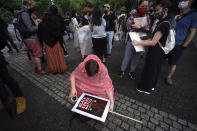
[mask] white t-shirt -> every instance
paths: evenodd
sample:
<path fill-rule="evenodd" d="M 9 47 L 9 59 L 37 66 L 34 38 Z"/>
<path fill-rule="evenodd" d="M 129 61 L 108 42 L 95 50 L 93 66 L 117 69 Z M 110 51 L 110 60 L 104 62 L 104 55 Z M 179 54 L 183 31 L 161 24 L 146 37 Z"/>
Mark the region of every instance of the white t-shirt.
<path fill-rule="evenodd" d="M 94 25 L 93 28 L 92 37 L 95 38 L 101 38 L 106 37 L 106 33 L 105 30 L 106 26 L 106 22 L 105 19 L 102 18 L 102 22 L 100 26 Z"/>
<path fill-rule="evenodd" d="M 74 16 L 72 19 L 73 26 L 76 28 L 78 26 L 78 22 L 76 18 Z"/>

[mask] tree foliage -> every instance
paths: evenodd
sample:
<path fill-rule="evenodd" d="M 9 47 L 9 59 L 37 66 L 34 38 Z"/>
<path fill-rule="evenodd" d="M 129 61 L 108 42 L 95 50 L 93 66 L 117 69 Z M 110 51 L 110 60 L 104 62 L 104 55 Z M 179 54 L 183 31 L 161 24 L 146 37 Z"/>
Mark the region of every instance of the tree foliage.
<path fill-rule="evenodd" d="M 78 12 L 82 12 L 83 8 L 87 6 L 91 8 L 98 4 L 100 4 L 102 6 L 107 3 L 111 5 L 115 12 L 116 11 L 129 12 L 131 9 L 136 7 L 137 5 L 137 1 L 139 0 L 56 0 L 55 4 L 61 8 L 63 13 L 70 12 L 73 10 L 76 10 Z"/>
<path fill-rule="evenodd" d="M 137 1 L 139 0 L 53 0 L 57 6 L 59 10 L 59 12 L 63 15 L 65 15 L 65 13 L 70 12 L 75 9 L 78 13 L 82 13 L 84 7 L 87 7 L 85 6 L 92 8 L 98 4 L 101 6 L 102 6 L 106 3 L 110 4 L 114 10 L 114 11 L 119 12 L 124 12 L 122 11 L 129 12 L 133 7 L 134 9 L 137 5 Z M 12 12 L 20 7 L 22 3 L 21 0 L 0 0 L 0 15 L 1 17 L 5 17 L 7 19 L 11 19 L 12 17 Z M 43 15 L 43 14 L 48 8 L 51 4 L 51 0 L 35 0 L 36 2 L 36 10 L 38 13 L 38 15 L 39 17 Z"/>

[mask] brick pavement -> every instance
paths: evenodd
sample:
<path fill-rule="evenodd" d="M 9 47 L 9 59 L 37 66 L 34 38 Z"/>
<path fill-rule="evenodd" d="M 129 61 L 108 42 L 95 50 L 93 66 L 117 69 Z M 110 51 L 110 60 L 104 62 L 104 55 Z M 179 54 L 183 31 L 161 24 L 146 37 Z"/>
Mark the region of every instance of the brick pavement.
<path fill-rule="evenodd" d="M 89 125 L 94 127 L 99 131 L 129 131 L 148 131 L 152 130 L 157 131 L 197 131 L 197 125 L 191 123 L 166 112 L 162 111 L 148 105 L 144 104 L 139 101 L 130 98 L 119 93 L 115 92 L 115 107 L 114 111 L 121 113 L 121 114 L 129 116 L 142 121 L 143 125 L 130 120 L 114 115 L 109 113 L 109 114 L 105 123 L 100 122 L 93 120 L 88 122 Z M 9 62 L 11 67 L 24 76 L 32 82 L 39 88 L 46 92 L 50 96 L 56 100 L 63 105 L 66 105 L 67 108 L 70 109 L 72 108 L 73 104 L 67 97 L 69 90 L 70 85 L 68 82 L 68 80 L 70 73 L 68 72 L 64 74 L 56 74 L 58 75 L 49 74 L 44 76 L 40 76 L 34 73 L 34 68 L 32 62 L 27 59 L 26 55 L 21 53 L 16 55 L 15 53 L 10 56 L 8 54 L 7 59 Z"/>

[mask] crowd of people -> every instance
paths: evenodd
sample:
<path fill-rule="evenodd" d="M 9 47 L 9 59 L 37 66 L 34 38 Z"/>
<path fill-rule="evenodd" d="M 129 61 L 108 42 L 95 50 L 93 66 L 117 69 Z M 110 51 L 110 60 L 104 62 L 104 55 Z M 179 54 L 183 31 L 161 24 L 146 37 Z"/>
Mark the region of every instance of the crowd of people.
<path fill-rule="evenodd" d="M 172 77 L 175 71 L 178 62 L 183 53 L 195 35 L 197 27 L 197 23 L 196 0 L 180 0 L 176 6 L 178 10 L 171 10 L 171 2 L 167 0 L 162 0 L 158 1 L 154 4 L 147 0 L 139 0 L 137 9 L 133 9 L 128 13 L 130 14 L 122 13 L 117 17 L 109 4 L 103 4 L 104 14 L 102 15 L 101 10 L 102 6 L 98 5 L 93 8 L 85 7 L 82 16 L 78 16 L 76 11 L 72 11 L 70 17 L 68 12 L 64 19 L 58 12 L 58 8 L 54 5 L 50 6 L 41 19 L 36 18 L 34 7 L 36 3 L 32 0 L 23 0 L 23 4 L 17 18 L 21 19 L 21 22 L 28 32 L 26 33 L 17 26 L 15 27 L 21 32 L 22 40 L 27 48 L 29 55 L 35 66 L 35 72 L 39 75 L 44 75 L 48 73 L 64 73 L 67 69 L 66 61 L 64 56 L 68 55 L 65 45 L 64 37 L 67 33 L 69 39 L 73 38 L 73 48 L 79 48 L 81 53 L 81 59 L 82 61 L 72 73 L 69 80 L 71 82 L 70 97 L 78 97 L 84 92 L 92 94 L 109 99 L 111 104 L 110 107 L 110 111 L 113 111 L 114 105 L 114 90 L 112 82 L 105 65 L 108 59 L 110 59 L 113 49 L 113 42 L 117 40 L 117 38 L 122 42 L 126 42 L 124 57 L 122 61 L 120 72 L 118 75 L 123 78 L 126 73 L 126 70 L 130 63 L 129 75 L 131 79 L 135 79 L 136 68 L 143 55 L 146 55 L 144 67 L 142 71 L 140 82 L 136 90 L 146 94 L 151 94 L 155 89 L 162 65 L 165 59 L 168 59 L 169 67 L 169 72 L 165 82 L 169 85 L 173 85 Z M 23 108 L 19 113 L 24 111 L 26 102 L 20 89 L 14 79 L 11 77 L 6 69 L 6 62 L 1 51 L 0 58 L 1 67 L 0 70 L 0 97 L 4 105 L 9 109 L 9 103 L 6 91 L 4 85 L 7 85 L 15 95 L 16 98 L 22 98 L 22 105 L 16 105 Z M 165 52 L 166 42 L 172 29 L 176 32 L 175 37 L 175 47 L 168 53 Z M 140 37 L 142 41 L 137 41 L 129 36 L 129 32 L 143 33 L 147 36 Z M 12 41 L 9 37 L 2 37 L 0 45 L 2 50 L 6 45 L 11 51 L 7 42 L 8 40 L 14 45 Z M 48 70 L 43 69 L 42 66 L 43 49 L 45 49 L 48 66 Z M 135 50 L 135 46 L 142 45 L 146 48 L 146 52 L 139 52 Z M 5 36 L 9 36 L 7 31 L 7 27 L 5 24 L 1 31 Z M 138 18 L 145 18 L 145 22 L 143 24 L 134 22 Z M 18 51 L 16 46 L 12 46 Z"/>

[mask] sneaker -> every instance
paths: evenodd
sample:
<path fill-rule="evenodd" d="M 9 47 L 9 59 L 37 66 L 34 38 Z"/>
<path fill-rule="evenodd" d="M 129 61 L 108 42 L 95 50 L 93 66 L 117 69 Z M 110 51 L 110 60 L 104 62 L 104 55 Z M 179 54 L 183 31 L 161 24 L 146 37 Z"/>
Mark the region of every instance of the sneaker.
<path fill-rule="evenodd" d="M 120 71 L 120 73 L 118 75 L 121 77 L 119 78 L 123 78 L 125 74 L 125 72 L 124 71 Z"/>
<path fill-rule="evenodd" d="M 67 51 L 64 51 L 64 57 L 68 57 L 69 56 Z"/>
<path fill-rule="evenodd" d="M 166 78 L 165 80 L 166 84 L 171 86 L 172 84 L 173 86 L 173 82 L 171 78 Z"/>
<path fill-rule="evenodd" d="M 135 73 L 133 72 L 129 72 L 129 75 L 131 79 L 135 79 Z"/>
<path fill-rule="evenodd" d="M 148 95 L 152 93 L 150 92 L 141 90 L 137 88 L 136 89 L 137 91 L 141 93 L 148 94 Z"/>
<path fill-rule="evenodd" d="M 26 109 L 26 99 L 23 97 L 17 97 L 16 100 L 16 110 L 17 114 L 19 114 L 23 113 Z"/>

